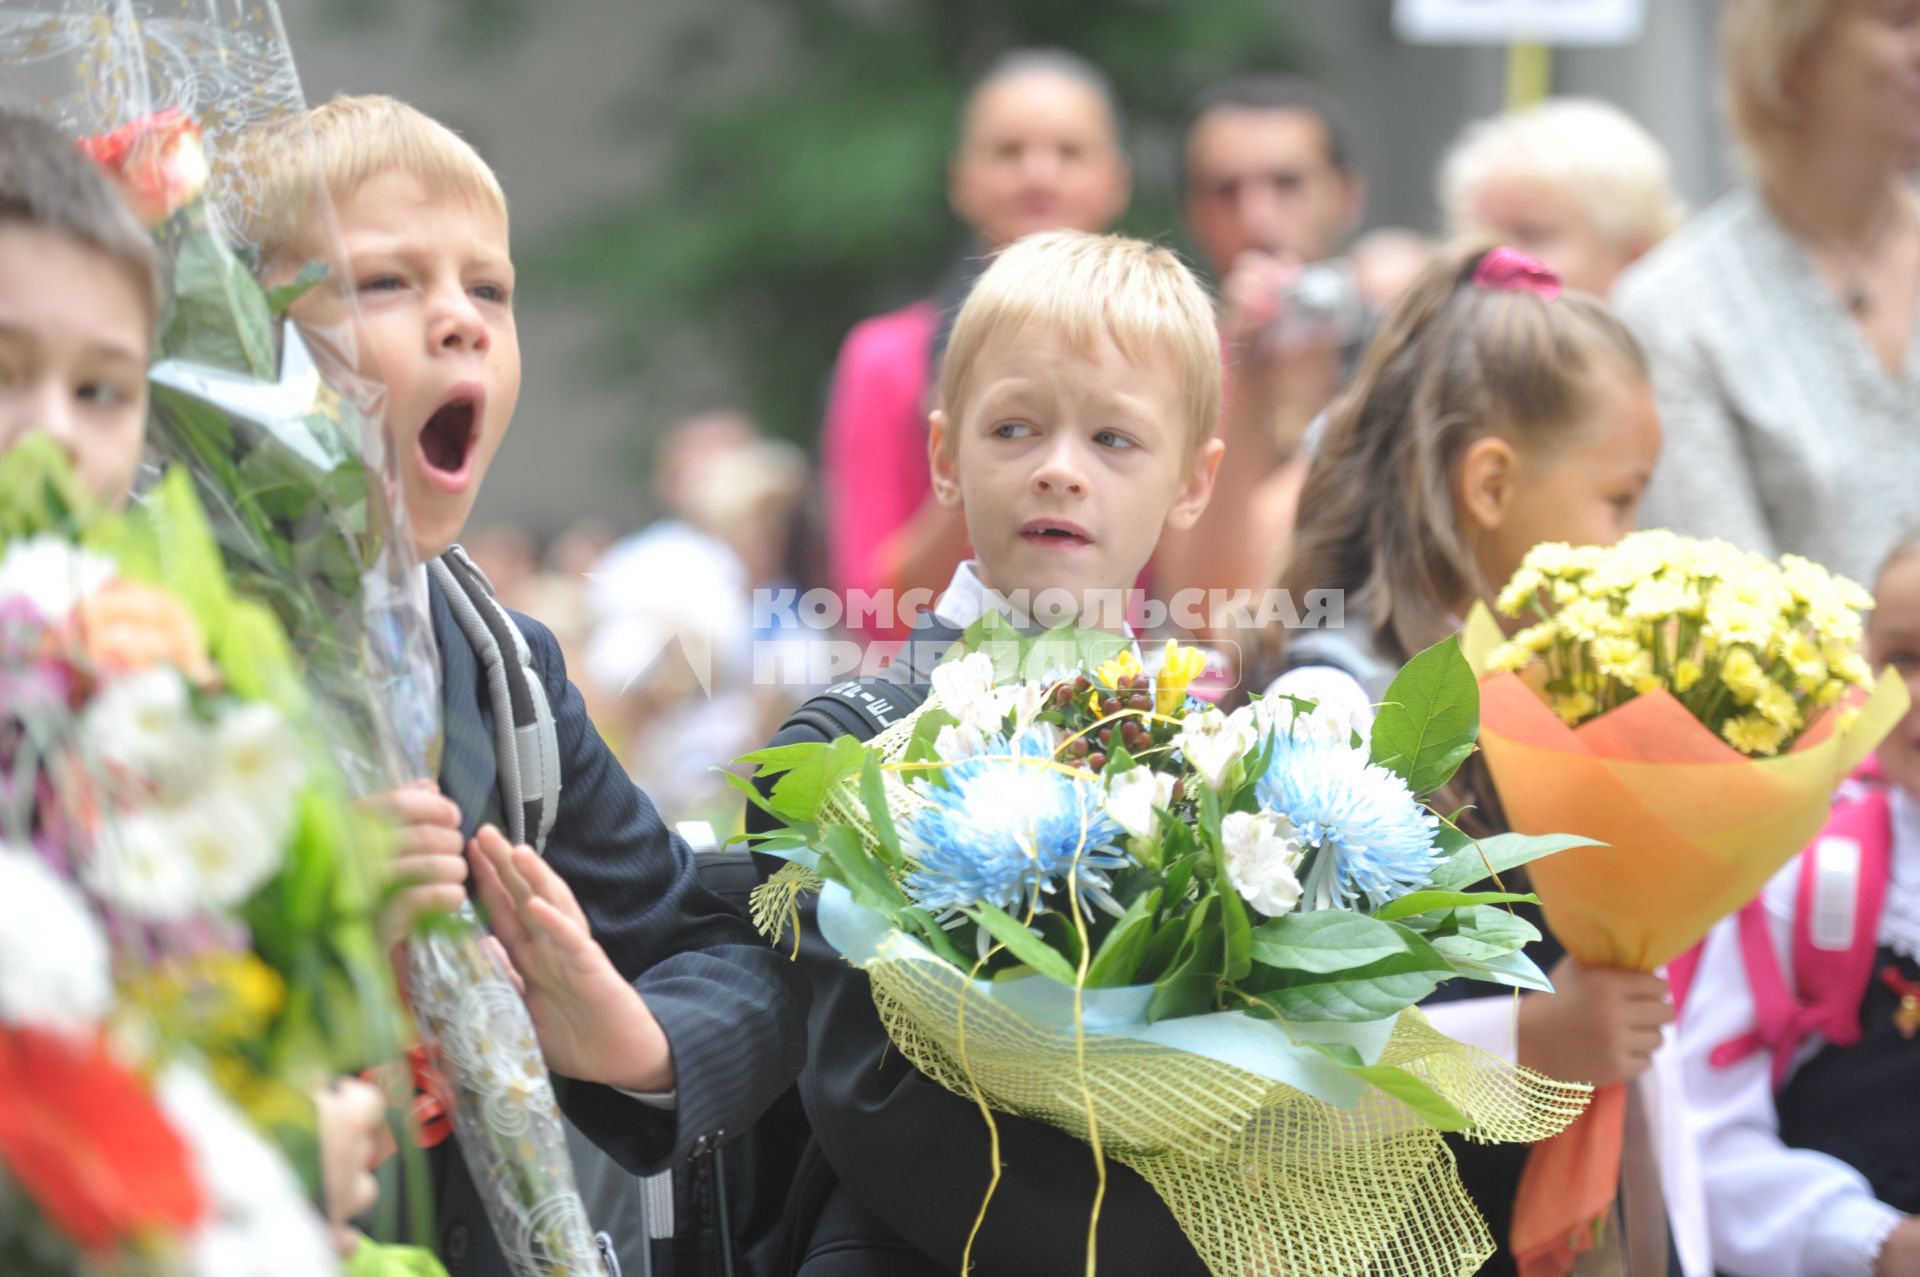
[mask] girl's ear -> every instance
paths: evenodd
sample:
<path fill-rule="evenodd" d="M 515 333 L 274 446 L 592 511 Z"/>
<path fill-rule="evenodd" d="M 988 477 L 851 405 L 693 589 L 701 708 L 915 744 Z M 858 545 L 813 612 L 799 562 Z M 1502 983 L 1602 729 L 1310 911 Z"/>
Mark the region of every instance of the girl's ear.
<path fill-rule="evenodd" d="M 1501 527 L 1515 497 L 1519 458 L 1512 445 L 1498 435 L 1485 435 L 1470 444 L 1456 465 L 1454 492 L 1456 510 L 1471 530 L 1482 534 L 1495 532 Z"/>
<path fill-rule="evenodd" d="M 929 416 L 928 449 L 930 472 L 934 495 L 943 507 L 956 510 L 961 504 L 961 490 L 957 469 L 957 439 L 950 438 L 949 422 L 944 410 L 935 409 Z"/>

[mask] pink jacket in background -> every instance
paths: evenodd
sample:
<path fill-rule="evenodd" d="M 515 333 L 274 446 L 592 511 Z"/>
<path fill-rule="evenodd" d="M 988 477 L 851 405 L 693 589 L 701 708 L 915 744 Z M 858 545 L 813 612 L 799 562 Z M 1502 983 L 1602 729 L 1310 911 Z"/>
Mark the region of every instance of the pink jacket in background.
<path fill-rule="evenodd" d="M 939 318 L 935 304 L 926 300 L 856 324 L 843 344 L 836 363 L 821 445 L 828 524 L 829 560 L 835 589 L 872 591 L 894 587 L 892 563 L 885 562 L 888 543 L 932 492 L 926 449 L 930 351 Z"/>

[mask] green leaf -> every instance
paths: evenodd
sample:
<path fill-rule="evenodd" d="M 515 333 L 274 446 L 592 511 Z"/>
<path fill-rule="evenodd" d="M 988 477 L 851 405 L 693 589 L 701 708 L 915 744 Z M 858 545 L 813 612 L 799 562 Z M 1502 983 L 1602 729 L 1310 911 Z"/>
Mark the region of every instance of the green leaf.
<path fill-rule="evenodd" d="M 1169 910 L 1176 909 L 1184 902 L 1199 856 L 1197 852 L 1188 852 L 1176 855 L 1173 838 L 1169 836 L 1165 852 L 1170 859 L 1165 873 L 1166 885 L 1163 902 Z M 1166 824 L 1184 824 L 1180 822 L 1169 819 Z"/>
<path fill-rule="evenodd" d="M 1371 916 L 1382 921 L 1396 921 L 1418 915 L 1461 908 L 1517 903 L 1539 904 L 1537 896 L 1525 893 L 1471 893 L 1442 890 L 1428 890 L 1411 893 L 1374 912 Z"/>
<path fill-rule="evenodd" d="M 904 862 L 897 831 L 888 805 L 881 765 L 876 755 L 863 751 L 860 785 L 862 800 L 877 837 L 879 853 L 890 870 L 898 870 Z"/>
<path fill-rule="evenodd" d="M 248 270 L 219 236 L 204 226 L 194 226 L 180 237 L 174 265 L 174 301 L 159 345 L 163 356 L 214 366 L 271 383 L 277 379 L 277 356 L 274 345 L 274 321 L 264 294 Z"/>
<path fill-rule="evenodd" d="M 1280 977 L 1259 995 L 1285 1018 L 1298 1020 L 1356 1022 L 1388 1017 L 1428 996 L 1452 971 L 1430 971 L 1424 958 L 1403 954 L 1363 968 L 1327 975 L 1300 974 Z"/>
<path fill-rule="evenodd" d="M 1371 760 L 1406 779 L 1416 795 L 1424 795 L 1446 783 L 1474 748 L 1479 722 L 1478 686 L 1456 638 L 1447 637 L 1407 661 L 1388 689 L 1371 734 Z"/>
<path fill-rule="evenodd" d="M 1426 938 L 1433 947 L 1449 959 L 1480 962 L 1495 957 L 1519 951 L 1540 939 L 1540 932 L 1525 919 L 1498 908 L 1484 908 L 1456 913 L 1456 928 L 1451 934 L 1439 933 Z"/>
<path fill-rule="evenodd" d="M 1551 981 L 1535 962 L 1522 951 L 1505 954 L 1499 954 L 1476 960 L 1460 959 L 1452 961 L 1453 968 L 1461 977 L 1525 990 L 1551 992 L 1553 988 Z"/>
<path fill-rule="evenodd" d="M 964 912 L 982 926 L 1018 960 L 1043 975 L 1069 987 L 1077 985 L 1077 973 L 1067 960 L 1020 924 L 1015 918 L 990 903 L 981 902 Z"/>
<path fill-rule="evenodd" d="M 758 775 L 779 775 L 770 796 L 769 809 L 787 821 L 816 819 L 822 801 L 835 787 L 861 771 L 867 752 L 861 742 L 850 736 L 841 736 L 829 743 L 809 742 L 765 749 L 744 756 L 740 761 L 758 766 Z"/>
<path fill-rule="evenodd" d="M 934 708 L 923 713 L 916 719 L 913 732 L 901 757 L 901 761 L 911 763 L 937 761 L 939 757 L 935 744 L 939 732 L 945 727 L 958 725 L 958 719 L 944 709 Z M 922 774 L 936 778 L 941 774 L 937 771 L 930 771 Z"/>
<path fill-rule="evenodd" d="M 858 905 L 894 918 L 909 906 L 906 898 L 878 859 L 869 853 L 854 830 L 841 824 L 825 828 L 821 836 L 821 874 L 842 881 Z"/>
<path fill-rule="evenodd" d="M 1472 1126 L 1471 1120 L 1422 1079 L 1404 1068 L 1380 1064 L 1364 1065 L 1354 1048 L 1344 1044 L 1310 1043 L 1324 1056 L 1365 1082 L 1405 1103 L 1427 1124 L 1441 1131 L 1461 1131 Z"/>
<path fill-rule="evenodd" d="M 1489 878 L 1548 855 L 1583 846 L 1604 846 L 1592 838 L 1565 834 L 1534 836 L 1508 833 L 1480 840 L 1454 853 L 1437 867 L 1432 878 L 1434 888 L 1445 890 L 1463 890 Z"/>
<path fill-rule="evenodd" d="M 1135 899 L 1098 947 L 1089 969 L 1087 987 L 1118 987 L 1131 983 L 1153 934 L 1154 918 L 1161 896 L 1161 889 L 1155 888 Z"/>
<path fill-rule="evenodd" d="M 1251 970 L 1251 922 L 1245 904 L 1238 891 L 1223 875 L 1218 887 L 1217 897 L 1220 901 L 1223 936 L 1223 977 L 1229 982 L 1236 982 L 1245 978 Z"/>
<path fill-rule="evenodd" d="M 1269 921 L 1251 931 L 1251 956 L 1255 962 L 1282 972 L 1330 973 L 1349 971 L 1412 952 L 1409 933 L 1386 922 L 1363 915 L 1337 910 L 1292 914 Z"/>
<path fill-rule="evenodd" d="M 309 291 L 327 278 L 330 270 L 325 263 L 316 260 L 308 262 L 294 279 L 287 284 L 266 290 L 265 297 L 270 312 L 276 318 L 284 317 L 290 308 Z"/>
<path fill-rule="evenodd" d="M 972 962 L 963 957 L 949 934 L 926 910 L 910 906 L 899 912 L 898 918 L 913 928 L 937 955 L 962 971 L 970 970 Z"/>
<path fill-rule="evenodd" d="M 1207 955 L 1218 950 L 1203 941 L 1188 952 L 1184 960 L 1157 982 L 1148 1009 L 1148 1020 L 1153 1022 L 1203 1013 L 1213 1009 L 1215 994 L 1219 986 L 1218 978 Z"/>

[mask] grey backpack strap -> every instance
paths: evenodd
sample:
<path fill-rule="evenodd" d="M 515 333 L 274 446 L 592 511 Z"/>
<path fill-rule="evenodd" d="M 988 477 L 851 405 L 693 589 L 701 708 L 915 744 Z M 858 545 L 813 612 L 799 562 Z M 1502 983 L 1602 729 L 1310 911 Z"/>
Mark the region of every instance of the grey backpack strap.
<path fill-rule="evenodd" d="M 533 665 L 532 650 L 506 610 L 496 601 L 485 576 L 458 545 L 430 563 L 428 569 L 441 586 L 458 625 L 473 648 L 486 677 L 495 730 L 495 755 L 508 838 L 542 851 L 557 817 L 561 780 L 556 727 L 547 691 Z"/>

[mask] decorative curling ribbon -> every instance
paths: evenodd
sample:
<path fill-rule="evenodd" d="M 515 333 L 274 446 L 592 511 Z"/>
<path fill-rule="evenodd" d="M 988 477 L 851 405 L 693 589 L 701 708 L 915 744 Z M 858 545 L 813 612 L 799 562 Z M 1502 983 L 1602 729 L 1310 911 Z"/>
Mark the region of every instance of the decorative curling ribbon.
<path fill-rule="evenodd" d="M 1502 246 L 1494 248 L 1483 256 L 1474 271 L 1471 282 L 1477 288 L 1495 292 L 1530 292 L 1551 301 L 1561 296 L 1564 290 L 1560 276 L 1550 268 L 1529 255 L 1514 248 Z"/>
<path fill-rule="evenodd" d="M 416 1093 L 411 1106 L 417 1146 L 431 1149 L 452 1136 L 451 1111 L 454 1101 L 452 1087 L 424 1044 L 409 1047 L 407 1056 Z"/>

